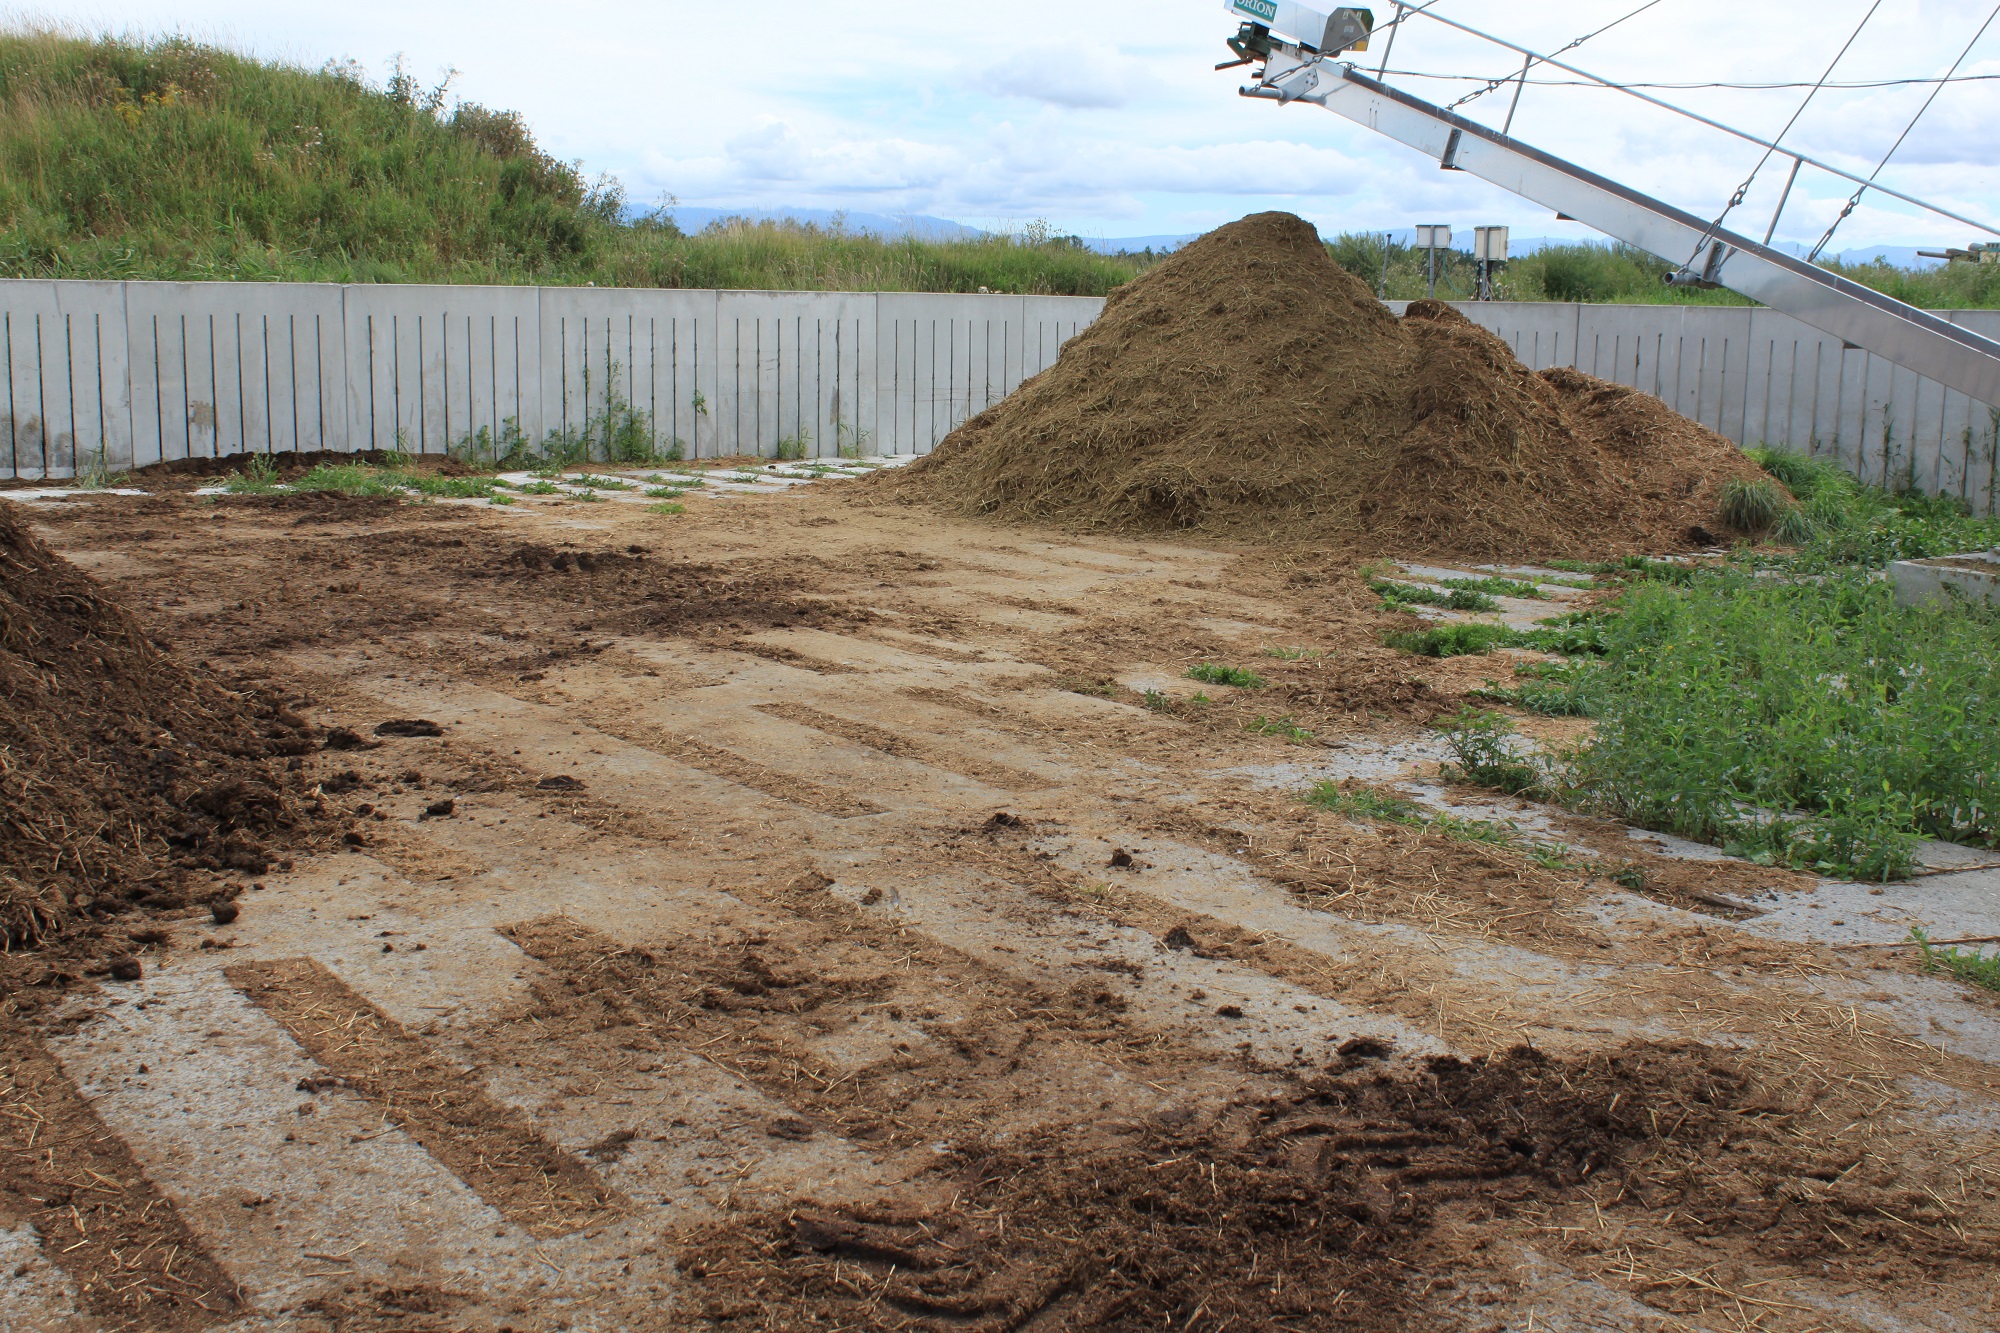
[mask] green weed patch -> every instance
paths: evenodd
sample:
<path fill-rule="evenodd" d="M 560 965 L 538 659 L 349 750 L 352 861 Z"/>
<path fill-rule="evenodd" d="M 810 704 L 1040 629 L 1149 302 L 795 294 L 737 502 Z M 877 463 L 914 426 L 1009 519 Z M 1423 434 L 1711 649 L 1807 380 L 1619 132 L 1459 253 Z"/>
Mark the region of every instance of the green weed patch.
<path fill-rule="evenodd" d="M 1517 634 L 1505 626 L 1483 622 L 1456 622 L 1428 627 L 1419 631 L 1391 632 L 1383 637 L 1388 646 L 1419 656 L 1440 658 L 1480 655 L 1513 642 Z"/>
<path fill-rule="evenodd" d="M 1266 683 L 1263 678 L 1246 669 L 1211 663 L 1203 663 L 1189 669 L 1185 674 L 1188 678 L 1208 683 L 1247 689 L 1263 688 Z"/>
<path fill-rule="evenodd" d="M 1964 953 L 1956 946 L 1938 947 L 1931 944 L 1925 931 L 1913 927 L 1910 938 L 1919 945 L 1923 954 L 1925 971 L 1933 974 L 1942 968 L 1963 982 L 2000 992 L 2000 948 L 1990 956 L 1978 947 L 1970 953 Z"/>

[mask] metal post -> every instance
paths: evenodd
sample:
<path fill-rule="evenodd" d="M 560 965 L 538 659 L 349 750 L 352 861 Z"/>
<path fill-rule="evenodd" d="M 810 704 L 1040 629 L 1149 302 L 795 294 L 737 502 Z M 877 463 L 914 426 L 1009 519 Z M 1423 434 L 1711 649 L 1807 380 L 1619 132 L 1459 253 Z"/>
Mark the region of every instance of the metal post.
<path fill-rule="evenodd" d="M 1387 301 L 1387 282 L 1389 274 L 1391 233 L 1384 233 L 1383 240 L 1382 273 L 1379 294 L 1379 299 Z"/>
<path fill-rule="evenodd" d="M 1377 73 L 1377 81 L 1381 82 L 1384 77 L 1405 10 L 1407 6 L 1399 1 L 1396 6 L 1396 16 L 1390 28 L 1388 39 L 1385 43 L 1382 61 Z"/>
<path fill-rule="evenodd" d="M 1764 238 L 1764 243 L 1768 246 L 1772 239 L 1778 222 L 1800 170 L 1802 163 L 1801 159 L 1795 157 L 1794 162 Z"/>
<path fill-rule="evenodd" d="M 1435 298 L 1436 278 L 1436 246 L 1427 247 L 1427 297 Z"/>
<path fill-rule="evenodd" d="M 1525 77 L 1534 62 L 1534 57 L 1530 56 L 1525 59 L 1521 73 L 1517 80 L 1517 85 L 1501 132 L 1503 136 L 1509 134 L 1512 122 L 1519 105 L 1525 84 Z"/>

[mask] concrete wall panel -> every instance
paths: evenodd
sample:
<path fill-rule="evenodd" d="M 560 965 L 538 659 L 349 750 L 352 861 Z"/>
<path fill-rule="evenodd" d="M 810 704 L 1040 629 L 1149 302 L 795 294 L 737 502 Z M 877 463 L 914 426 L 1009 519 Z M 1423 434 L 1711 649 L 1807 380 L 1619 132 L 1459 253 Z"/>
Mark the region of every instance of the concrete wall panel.
<path fill-rule="evenodd" d="M 263 450 L 400 448 L 428 452 L 602 432 L 608 419 L 690 456 L 923 452 L 1047 367 L 1104 308 L 1101 299 L 981 294 L 831 293 L 0 281 L 0 476 L 65 476 L 101 455 L 114 467 Z M 1706 306 L 1611 306 L 1495 302 L 1457 306 L 1505 341 L 1531 370 L 1564 364 L 1644 391 L 1728 437 L 1835 459 L 1866 480 L 1954 495 L 1989 513 L 2000 498 L 2000 413 L 1768 309 Z M 2000 311 L 1958 311 L 1952 321 L 2000 338 Z"/>

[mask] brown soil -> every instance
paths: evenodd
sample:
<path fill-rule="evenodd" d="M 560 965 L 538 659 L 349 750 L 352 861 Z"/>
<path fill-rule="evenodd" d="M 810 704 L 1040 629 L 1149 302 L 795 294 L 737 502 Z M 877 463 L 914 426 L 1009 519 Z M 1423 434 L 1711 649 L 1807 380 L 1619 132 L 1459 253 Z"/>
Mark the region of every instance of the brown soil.
<path fill-rule="evenodd" d="M 39 942 L 85 912 L 99 917 L 136 906 L 178 907 L 185 871 L 196 869 L 261 874 L 271 866 L 273 844 L 301 831 L 293 789 L 283 774 L 283 759 L 312 749 L 309 726 L 272 697 L 233 691 L 212 674 L 177 661 L 89 577 L 55 554 L 0 506 L 0 810 L 0 933 L 9 944 Z"/>
<path fill-rule="evenodd" d="M 959 429 L 923 461 L 881 483 L 959 513 L 1117 532 L 1193 531 L 1224 538 L 1489 558 L 1547 558 L 1706 545 L 1691 530 L 1718 526 L 1719 489 L 1730 478 L 1762 475 L 1729 441 L 1677 415 L 1656 399 L 1566 368 L 1531 374 L 1502 342 L 1439 301 L 1416 301 L 1400 321 L 1327 255 L 1313 227 L 1290 214 L 1262 213 L 1218 229 L 1111 295 L 1101 319 L 1065 347 L 1056 365 Z"/>
<path fill-rule="evenodd" d="M 1319 1329 L 1454 1333 L 1541 1328 L 1870 1333 L 1991 1327 L 2000 1229 L 2000 1002 L 1894 951 L 1833 949 L 1846 922 L 1888 938 L 1990 934 L 1963 881 L 1842 887 L 1741 862 L 1670 861 L 1617 826 L 1520 808 L 1640 884 L 1400 825 L 1358 823 L 1298 797 L 1323 772 L 1374 784 L 1437 771 L 1429 721 L 1505 664 L 1406 658 L 1381 646 L 1391 620 L 1347 562 L 1317 552 L 1000 529 L 897 503 L 877 485 L 844 483 L 651 515 L 636 504 L 302 508 L 246 498 L 75 499 L 30 510 L 47 539 L 189 663 L 213 660 L 258 677 L 346 747 L 303 754 L 299 778 L 350 836 L 246 884 L 232 923 L 89 923 L 142 952 L 142 978 L 54 986 L 45 955 L 0 957 L 2 1055 L 38 1072 L 0 1090 L 0 1228 L 66 1290 L 158 1272 L 225 1275 L 271 1323 L 310 1332 L 786 1329 Z M 1203 660 L 1254 668 L 1265 688 L 1198 687 L 1183 672 Z M 80 1236 L 41 1178 L 60 1168 L 96 1249 Z M 47 1311 L 106 1309 L 58 1292 L 24 1320 L 72 1333 Z M 1257 733 L 1258 718 L 1289 717 L 1308 742 Z"/>

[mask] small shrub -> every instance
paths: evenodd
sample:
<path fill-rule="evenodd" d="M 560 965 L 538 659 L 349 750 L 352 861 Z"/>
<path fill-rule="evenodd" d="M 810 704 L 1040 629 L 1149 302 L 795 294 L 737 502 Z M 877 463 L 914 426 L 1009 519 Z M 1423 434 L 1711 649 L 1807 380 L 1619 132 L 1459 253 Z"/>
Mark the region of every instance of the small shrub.
<path fill-rule="evenodd" d="M 1762 536 L 1774 528 L 1790 506 L 1783 492 L 1777 484 L 1765 478 L 1750 480 L 1732 478 L 1724 485 L 1719 511 L 1722 522 L 1732 529 L 1754 536 Z"/>
<path fill-rule="evenodd" d="M 1438 726 L 1457 762 L 1445 769 L 1447 776 L 1514 795 L 1545 795 L 1549 791 L 1546 775 L 1534 760 L 1515 747 L 1516 734 L 1512 723 L 1497 713 L 1468 707 Z"/>
<path fill-rule="evenodd" d="M 1263 678 L 1246 669 L 1211 663 L 1203 663 L 1189 669 L 1185 674 L 1189 678 L 1207 683 L 1246 689 L 1263 688 L 1266 683 Z"/>

